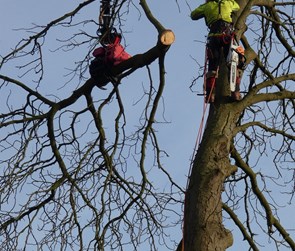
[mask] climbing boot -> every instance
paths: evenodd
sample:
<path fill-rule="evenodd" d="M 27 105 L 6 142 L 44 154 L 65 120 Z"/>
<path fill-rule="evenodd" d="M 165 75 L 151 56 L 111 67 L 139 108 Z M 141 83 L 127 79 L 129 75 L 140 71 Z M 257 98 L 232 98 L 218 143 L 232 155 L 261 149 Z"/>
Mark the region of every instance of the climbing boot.
<path fill-rule="evenodd" d="M 215 99 L 215 84 L 216 78 L 214 77 L 210 77 L 206 79 L 206 95 L 205 102 L 208 103 L 214 103 Z"/>
<path fill-rule="evenodd" d="M 241 100 L 242 98 L 242 97 L 239 91 L 235 91 L 231 93 L 231 96 L 232 100 L 237 101 Z"/>
<path fill-rule="evenodd" d="M 215 95 L 214 90 L 215 92 L 214 88 L 211 93 L 211 87 L 210 89 L 206 89 L 206 92 L 205 103 L 214 103 L 215 99 Z"/>

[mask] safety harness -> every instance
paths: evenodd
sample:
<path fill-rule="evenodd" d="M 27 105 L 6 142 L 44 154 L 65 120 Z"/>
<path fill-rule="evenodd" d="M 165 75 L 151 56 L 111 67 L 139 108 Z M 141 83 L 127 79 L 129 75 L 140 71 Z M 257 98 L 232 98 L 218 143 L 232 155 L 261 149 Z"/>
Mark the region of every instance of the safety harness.
<path fill-rule="evenodd" d="M 246 59 L 244 55 L 244 50 L 238 43 L 235 38 L 235 34 L 234 29 L 232 23 L 225 22 L 222 18 L 222 6 L 223 0 L 214 0 L 218 5 L 218 19 L 211 24 L 207 42 L 206 51 L 208 50 L 208 43 L 210 38 L 217 37 L 222 40 L 224 44 L 230 44 L 229 48 L 229 52 L 226 61 L 230 71 L 229 76 L 230 88 L 232 92 L 236 91 L 236 85 L 237 87 L 236 79 L 238 75 L 238 68 L 242 70 L 245 66 L 244 63 Z M 206 81 L 204 81 L 204 90 L 206 89 L 205 84 Z M 208 76 L 207 75 L 204 71 L 204 76 Z M 207 101 L 209 94 L 207 92 Z"/>

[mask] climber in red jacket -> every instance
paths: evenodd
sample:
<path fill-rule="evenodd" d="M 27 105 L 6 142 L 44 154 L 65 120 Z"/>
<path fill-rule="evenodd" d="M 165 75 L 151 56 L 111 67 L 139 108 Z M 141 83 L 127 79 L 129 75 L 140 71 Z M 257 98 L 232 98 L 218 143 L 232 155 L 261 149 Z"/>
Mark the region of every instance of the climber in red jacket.
<path fill-rule="evenodd" d="M 109 73 L 111 67 L 117 65 L 131 57 L 125 50 L 123 46 L 120 43 L 121 39 L 121 35 L 117 34 L 115 34 L 113 39 L 103 46 L 96 48 L 92 53 L 95 58 L 91 63 L 89 68 L 91 77 L 96 80 L 97 79 L 98 79 L 103 75 L 111 80 L 117 79 L 116 76 L 111 76 Z"/>

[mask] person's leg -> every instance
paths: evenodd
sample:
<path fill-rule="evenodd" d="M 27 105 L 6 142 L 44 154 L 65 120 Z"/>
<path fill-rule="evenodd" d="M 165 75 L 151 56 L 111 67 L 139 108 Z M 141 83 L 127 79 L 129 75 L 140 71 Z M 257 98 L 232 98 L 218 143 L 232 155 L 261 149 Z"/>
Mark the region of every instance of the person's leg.
<path fill-rule="evenodd" d="M 205 98 L 206 103 L 213 103 L 215 100 L 215 88 L 217 76 L 217 71 L 208 71 L 206 75 L 206 100 Z"/>
<path fill-rule="evenodd" d="M 208 71 L 206 75 L 206 102 L 209 103 L 213 103 L 215 99 L 215 89 L 217 74 L 217 70 L 219 65 L 220 57 L 220 53 L 219 48 L 220 50 L 219 44 L 217 40 L 217 38 L 213 37 L 209 39 L 208 48 L 208 54 L 207 52 L 208 58 Z"/>

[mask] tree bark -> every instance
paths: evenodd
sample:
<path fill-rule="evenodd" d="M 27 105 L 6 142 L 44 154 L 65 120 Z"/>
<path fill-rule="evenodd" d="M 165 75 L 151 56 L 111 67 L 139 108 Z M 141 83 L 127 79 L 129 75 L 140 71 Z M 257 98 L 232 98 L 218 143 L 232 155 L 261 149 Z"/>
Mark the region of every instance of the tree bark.
<path fill-rule="evenodd" d="M 185 199 L 184 226 L 184 249 L 181 251 L 224 251 L 233 244 L 233 237 L 229 230 L 225 229 L 222 223 L 222 198 L 223 184 L 226 178 L 236 170 L 236 167 L 231 165 L 229 159 L 230 147 L 230 143 L 233 137 L 233 131 L 239 114 L 235 113 L 235 109 L 236 103 L 228 103 L 223 95 L 227 93 L 229 89 L 227 78 L 227 70 L 225 65 L 223 65 L 217 81 L 217 101 L 211 105 L 206 127 L 201 144 L 195 157 Z"/>
<path fill-rule="evenodd" d="M 111 74 L 116 75 L 128 70 L 131 69 L 130 73 L 131 73 L 135 70 L 144 66 L 148 65 L 158 58 L 163 54 L 167 52 L 167 51 L 175 40 L 175 36 L 172 30 L 164 30 L 159 34 L 158 39 L 156 46 L 155 46 L 146 52 L 142 54 L 137 54 L 133 56 L 129 59 L 125 61 L 124 61 L 111 69 Z M 124 75 L 125 76 L 129 74 Z"/>
<path fill-rule="evenodd" d="M 133 72 L 137 69 L 150 64 L 162 55 L 166 53 L 170 46 L 175 40 L 175 36 L 172 30 L 164 30 L 159 34 L 157 44 L 152 48 L 146 52 L 142 54 L 138 54 L 123 62 L 111 68 L 109 74 L 116 77 L 116 76 L 120 75 L 120 79 L 127 76 Z M 58 103 L 59 107 L 64 107 L 73 103 L 84 94 L 91 93 L 92 89 L 96 86 L 102 88 L 110 82 L 110 78 L 109 78 L 104 75 L 100 75 L 102 76 L 98 79 L 89 78 L 81 87 L 74 91 L 72 95 Z M 126 71 L 128 71 L 127 73 L 121 74 Z"/>

